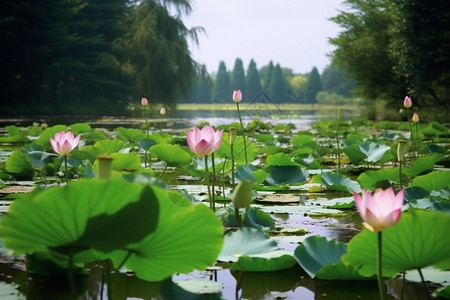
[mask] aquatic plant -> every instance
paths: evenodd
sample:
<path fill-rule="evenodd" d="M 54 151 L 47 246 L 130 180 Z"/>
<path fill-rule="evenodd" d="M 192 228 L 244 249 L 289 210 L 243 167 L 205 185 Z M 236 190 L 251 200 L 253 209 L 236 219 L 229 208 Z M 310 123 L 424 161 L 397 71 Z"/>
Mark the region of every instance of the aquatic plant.
<path fill-rule="evenodd" d="M 404 198 L 404 191 L 400 190 L 396 195 L 392 188 L 389 188 L 385 190 L 379 189 L 372 195 L 368 190 L 363 190 L 363 197 L 354 192 L 354 197 L 357 209 L 364 221 L 363 225 L 372 232 L 376 232 L 378 244 L 377 251 L 377 276 L 380 295 L 380 299 L 384 299 L 384 295 L 382 269 L 382 231 L 393 226 L 399 222 L 401 215 Z"/>
<path fill-rule="evenodd" d="M 64 158 L 65 171 L 66 183 L 69 183 L 69 178 L 67 162 L 67 155 L 71 153 L 73 149 L 77 147 L 79 143 L 80 139 L 80 134 L 75 137 L 71 131 L 67 132 L 62 131 L 55 134 L 54 139 L 52 138 L 49 139 L 52 147 L 55 152 L 63 156 Z"/>

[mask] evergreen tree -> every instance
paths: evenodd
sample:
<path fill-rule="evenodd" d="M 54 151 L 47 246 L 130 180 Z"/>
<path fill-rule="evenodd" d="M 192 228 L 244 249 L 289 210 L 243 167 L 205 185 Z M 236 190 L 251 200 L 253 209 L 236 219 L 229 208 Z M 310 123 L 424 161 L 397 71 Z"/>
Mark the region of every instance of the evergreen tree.
<path fill-rule="evenodd" d="M 286 81 L 281 68 L 279 64 L 277 64 L 274 68 L 272 74 L 268 91 L 269 94 L 274 101 L 279 103 L 286 102 L 289 98 L 288 91 L 287 87 L 288 85 Z"/>
<path fill-rule="evenodd" d="M 272 74 L 274 69 L 274 65 L 272 61 L 271 60 L 267 66 L 262 68 L 261 71 L 260 71 L 263 77 L 263 88 L 267 91 L 269 91 L 270 87 L 270 82 L 272 78 Z"/>
<path fill-rule="evenodd" d="M 211 103 L 212 91 L 211 92 L 212 84 L 212 79 L 208 73 L 205 64 L 197 67 L 196 75 L 194 81 L 191 95 L 188 97 L 182 98 L 182 102 L 199 103 Z"/>
<path fill-rule="evenodd" d="M 226 65 L 224 61 L 220 61 L 218 71 L 216 75 L 213 96 L 213 101 L 216 103 L 224 103 L 229 102 L 232 98 L 232 90 L 230 86 L 230 77 L 228 72 L 226 68 Z"/>
<path fill-rule="evenodd" d="M 308 80 L 305 89 L 305 101 L 308 103 L 316 103 L 317 101 L 316 96 L 318 92 L 322 91 L 322 87 L 321 78 L 318 69 L 314 66 L 308 77 Z"/>
<path fill-rule="evenodd" d="M 231 74 L 231 89 L 234 90 L 241 90 L 242 94 L 244 95 L 248 94 L 246 92 L 246 85 L 245 74 L 242 61 L 240 58 L 236 58 L 233 70 Z"/>
<path fill-rule="evenodd" d="M 262 88 L 261 82 L 260 75 L 255 62 L 252 58 L 248 66 L 246 77 L 246 89 L 247 99 L 251 100 L 255 97 L 261 92 Z"/>

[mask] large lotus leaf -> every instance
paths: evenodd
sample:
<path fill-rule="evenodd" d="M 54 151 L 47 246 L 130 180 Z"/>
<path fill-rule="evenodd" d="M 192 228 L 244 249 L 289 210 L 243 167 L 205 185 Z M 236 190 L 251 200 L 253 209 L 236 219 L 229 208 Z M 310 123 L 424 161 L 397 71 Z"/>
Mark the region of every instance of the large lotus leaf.
<path fill-rule="evenodd" d="M 111 251 L 118 248 L 125 248 L 129 243 L 137 242 L 154 230 L 158 217 L 158 204 L 154 194 L 150 188 L 131 184 L 122 180 L 98 181 L 89 181 L 81 180 L 64 187 L 56 187 L 15 200 L 10 207 L 8 214 L 2 217 L 0 229 L 0 234 L 6 247 L 18 253 L 46 252 L 51 247 L 57 252 L 67 254 L 68 247 L 77 252 L 92 248 L 104 251 Z"/>
<path fill-rule="evenodd" d="M 293 137 L 290 141 L 290 142 L 294 147 L 294 149 L 303 148 L 307 148 L 316 149 L 317 147 L 317 143 L 314 141 L 312 136 L 302 134 L 304 135 L 298 135 Z"/>
<path fill-rule="evenodd" d="M 138 142 L 138 141 L 146 138 L 146 135 L 144 131 L 137 129 L 129 128 L 119 127 L 116 129 L 117 137 L 118 138 L 124 140 L 128 140 L 134 142 Z"/>
<path fill-rule="evenodd" d="M 116 268 L 129 256 L 125 263 L 125 267 L 135 272 L 137 277 L 150 281 L 157 281 L 168 277 L 175 273 L 188 273 L 196 269 L 204 269 L 215 262 L 222 248 L 224 238 L 222 224 L 211 209 L 202 204 L 187 206 L 188 200 L 181 201 L 179 197 L 175 197 L 167 190 L 156 187 L 152 187 L 159 203 L 160 211 L 158 224 L 156 230 L 137 243 L 128 246 L 126 250 L 116 251 L 110 254 L 106 254 L 105 258 L 112 258 Z"/>
<path fill-rule="evenodd" d="M 333 240 L 328 240 L 327 238 L 318 236 L 312 236 L 305 239 L 302 244 L 297 247 L 294 253 L 294 257 L 300 265 L 307 273 L 312 278 L 316 278 L 334 280 L 345 280 L 364 279 L 357 271 L 348 266 L 344 265 L 341 261 L 341 257 L 346 251 L 346 244 Z"/>
<path fill-rule="evenodd" d="M 358 181 L 361 185 L 361 187 L 366 189 L 373 190 L 377 188 L 381 188 L 385 189 L 393 184 L 390 182 L 398 182 L 399 180 L 398 168 L 388 168 L 375 171 L 367 171 L 358 176 Z"/>
<path fill-rule="evenodd" d="M 352 180 L 338 173 L 326 172 L 327 173 L 322 173 L 321 178 L 322 176 L 322 182 L 331 187 L 337 190 L 353 193 L 354 192 L 360 193 L 361 192 L 361 188 L 358 182 Z"/>
<path fill-rule="evenodd" d="M 256 180 L 252 172 L 256 171 L 257 169 L 256 167 L 250 164 L 243 164 L 245 165 L 240 165 L 236 170 L 235 178 L 240 181 L 245 180 L 249 180 L 253 182 Z"/>
<path fill-rule="evenodd" d="M 128 172 L 137 170 L 141 168 L 141 160 L 138 154 L 134 153 L 112 153 L 111 156 L 113 158 L 112 165 L 112 170 L 119 171 L 128 171 Z"/>
<path fill-rule="evenodd" d="M 90 131 L 91 131 L 91 127 L 89 124 L 85 123 L 74 123 L 76 124 L 72 124 L 69 126 L 71 131 L 73 132 L 75 136 L 82 133 L 86 133 Z"/>
<path fill-rule="evenodd" d="M 30 178 L 34 173 L 31 162 L 31 158 L 27 152 L 23 150 L 14 151 L 7 159 L 5 169 L 9 172 L 14 174 L 19 177 Z"/>
<path fill-rule="evenodd" d="M 255 158 L 258 153 L 258 149 L 254 143 L 247 138 L 245 140 L 245 147 L 244 144 L 244 140 L 242 136 L 238 136 L 233 146 L 234 160 L 236 164 L 242 164 L 246 163 L 245 156 L 245 150 L 247 153 L 247 158 L 248 162 L 252 162 Z M 228 132 L 224 132 L 222 137 L 222 141 L 221 145 L 216 153 L 218 157 L 227 157 L 229 160 L 231 157 L 231 152 L 230 141 Z"/>
<path fill-rule="evenodd" d="M 185 282 L 179 281 L 173 282 L 171 278 L 168 278 L 162 282 L 160 289 L 161 296 L 165 299 L 171 299 L 178 300 L 176 299 L 189 300 L 219 300 L 223 299 L 220 292 L 223 286 L 220 283 L 211 281 L 203 281 L 183 281 Z M 143 295 L 143 299 L 147 297 L 147 295 Z"/>
<path fill-rule="evenodd" d="M 170 165 L 181 167 L 185 167 L 189 165 L 192 161 L 191 155 L 180 147 L 179 145 L 165 144 L 153 145 L 150 150 L 154 154 L 160 159 L 164 161 Z"/>
<path fill-rule="evenodd" d="M 366 161 L 369 162 L 378 162 L 382 158 L 386 151 L 387 151 L 391 148 L 389 146 L 380 144 L 373 142 L 366 142 L 364 143 L 359 145 L 359 148 L 361 151 L 366 157 Z"/>
<path fill-rule="evenodd" d="M 429 155 L 422 157 L 421 157 L 412 163 L 411 164 L 405 171 L 408 176 L 414 177 L 419 175 L 429 170 L 433 169 L 434 165 L 443 157 L 443 155 L 438 153 L 434 153 L 434 154 Z"/>
<path fill-rule="evenodd" d="M 450 228 L 450 215 L 436 211 L 426 211 L 416 210 L 409 214 L 404 213 L 399 223 L 393 227 L 387 229 L 382 232 L 383 256 L 383 276 L 393 276 L 402 271 L 427 267 L 427 266 L 438 265 L 443 261 L 447 259 L 450 252 L 450 236 L 447 229 Z M 342 260 L 346 264 L 359 269 L 360 274 L 364 276 L 371 276 L 376 274 L 376 262 L 377 234 L 371 231 L 365 230 L 352 238 L 348 245 L 347 253 L 343 255 Z"/>
<path fill-rule="evenodd" d="M 442 288 L 437 289 L 434 293 L 438 296 L 443 298 L 446 299 L 450 299 L 450 285 L 449 285 Z"/>
<path fill-rule="evenodd" d="M 297 263 L 291 252 L 286 250 L 279 249 L 279 250 L 272 251 L 260 254 L 248 255 L 243 255 L 239 257 L 237 262 L 233 263 L 230 268 L 232 270 L 240 270 L 254 272 L 261 272 L 274 271 L 291 268 L 293 266 Z"/>
<path fill-rule="evenodd" d="M 138 143 L 140 146 L 144 151 L 148 151 L 150 148 L 151 147 L 157 144 L 156 141 L 155 141 L 151 139 L 146 139 L 148 138 L 140 140 L 139 139 Z"/>
<path fill-rule="evenodd" d="M 258 255 L 278 250 L 277 243 L 271 239 L 262 231 L 253 228 L 243 227 L 236 231 L 227 233 L 225 236 L 224 246 L 219 256 L 218 260 L 226 262 L 234 262 L 238 261 L 239 257 L 243 255 Z"/>
<path fill-rule="evenodd" d="M 366 157 L 361 151 L 357 144 L 353 144 L 348 147 L 343 148 L 342 150 L 350 159 L 355 165 L 359 165 Z"/>
<path fill-rule="evenodd" d="M 267 228 L 274 229 L 275 223 L 274 225 L 274 221 L 270 215 L 270 214 L 264 212 L 257 208 L 250 206 L 246 208 L 246 211 L 243 217 L 243 222 L 245 226 L 254 228 L 259 229 Z"/>
<path fill-rule="evenodd" d="M 412 187 L 420 187 L 428 191 L 438 191 L 442 189 L 450 187 L 450 172 L 446 171 L 434 171 L 425 175 L 414 178 L 411 184 Z"/>
<path fill-rule="evenodd" d="M 308 173 L 306 169 L 303 169 L 297 166 L 276 166 L 272 165 L 266 167 L 265 170 L 271 174 L 266 178 L 267 182 L 272 185 L 276 185 L 284 183 L 296 184 L 304 182 L 307 180 Z"/>
<path fill-rule="evenodd" d="M 33 167 L 33 168 L 37 168 L 41 169 L 45 167 L 47 163 L 49 163 L 53 157 L 57 156 L 56 154 L 40 151 L 31 151 L 28 153 L 31 159 L 31 163 Z"/>
<path fill-rule="evenodd" d="M 116 139 L 110 139 L 106 140 L 102 140 L 98 141 L 94 144 L 95 149 L 96 148 L 99 155 L 111 154 L 112 153 L 118 152 L 123 148 L 124 142 L 120 140 Z"/>
<path fill-rule="evenodd" d="M 266 160 L 266 166 L 299 166 L 299 164 L 295 163 L 292 158 L 288 155 L 284 153 L 276 153 L 278 154 L 270 155 L 268 156 Z"/>
<path fill-rule="evenodd" d="M 47 128 L 41 133 L 39 137 L 34 143 L 40 146 L 45 150 L 47 149 L 51 149 L 50 138 L 54 138 L 56 133 L 63 131 L 67 131 L 67 126 L 65 125 L 57 125 Z"/>

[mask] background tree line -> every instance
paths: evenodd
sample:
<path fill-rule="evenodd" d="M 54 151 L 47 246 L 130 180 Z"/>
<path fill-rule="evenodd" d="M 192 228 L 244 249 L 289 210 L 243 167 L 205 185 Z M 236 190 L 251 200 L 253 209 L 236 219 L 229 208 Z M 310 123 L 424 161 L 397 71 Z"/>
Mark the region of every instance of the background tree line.
<path fill-rule="evenodd" d="M 1 114 L 126 114 L 126 107 L 144 97 L 169 105 L 175 105 L 178 101 L 228 103 L 233 89 L 241 89 L 249 102 L 263 91 L 277 102 L 314 103 L 346 102 L 349 97 L 366 99 L 367 104 L 383 101 L 389 105 L 399 102 L 408 93 L 416 105 L 427 107 L 448 107 L 450 67 L 450 2 L 446 0 L 345 0 L 345 7 L 332 20 L 343 28 L 338 36 L 329 39 L 336 48 L 330 55 L 331 63 L 321 74 L 315 67 L 308 74 L 294 74 L 292 70 L 271 62 L 258 69 L 254 59 L 245 67 L 239 58 L 230 71 L 222 61 L 216 73 L 210 75 L 205 66 L 199 65 L 190 56 L 188 40 L 196 38 L 203 28 L 186 28 L 181 19 L 183 15 L 191 12 L 190 0 L 39 0 L 4 0 L 0 11 L 1 69 L 0 86 Z M 299 59 L 304 59 L 299 52 Z"/>
<path fill-rule="evenodd" d="M 245 71 L 243 61 L 236 57 L 233 69 L 229 70 L 223 60 L 219 64 L 217 73 L 211 75 L 207 72 L 206 67 L 202 66 L 201 71 L 196 75 L 191 95 L 180 99 L 180 102 L 201 103 L 229 103 L 233 90 L 241 89 L 246 102 L 271 101 L 278 103 L 327 103 L 338 104 L 349 103 L 353 101 L 351 91 L 355 85 L 355 81 L 346 77 L 346 72 L 341 69 L 328 65 L 321 75 L 316 67 L 312 68 L 311 72 L 304 74 L 295 74 L 292 69 L 281 67 L 279 63 L 275 65 L 272 61 L 267 65 L 258 69 L 255 60 L 251 59 Z"/>

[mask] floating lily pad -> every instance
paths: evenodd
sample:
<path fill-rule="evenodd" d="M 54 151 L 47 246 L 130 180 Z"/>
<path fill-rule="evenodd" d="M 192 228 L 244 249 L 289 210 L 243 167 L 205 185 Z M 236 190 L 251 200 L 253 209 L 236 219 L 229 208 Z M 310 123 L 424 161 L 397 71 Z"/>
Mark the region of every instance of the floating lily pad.
<path fill-rule="evenodd" d="M 414 178 L 412 182 L 411 181 L 411 186 L 416 187 L 420 187 L 428 191 L 432 191 L 433 190 L 438 191 L 442 189 L 450 187 L 450 172 L 446 171 L 434 171 L 425 175 Z"/>
<path fill-rule="evenodd" d="M 178 145 L 166 144 L 162 144 L 158 145 L 151 146 L 151 151 L 160 159 L 171 165 L 177 166 L 182 168 L 187 166 L 193 161 L 189 153 L 188 153 Z"/>
<path fill-rule="evenodd" d="M 267 252 L 262 254 L 244 255 L 240 256 L 237 262 L 233 263 L 230 268 L 232 270 L 239 270 L 255 272 L 261 272 L 274 271 L 291 268 L 293 266 L 297 263 L 293 256 L 292 252 L 286 250 L 278 249 L 278 250 Z"/>
<path fill-rule="evenodd" d="M 218 260 L 225 262 L 236 262 L 240 256 L 245 255 L 256 255 L 278 250 L 276 242 L 268 237 L 265 233 L 259 230 L 251 228 L 245 227 L 234 232 L 230 232 L 225 235 L 225 240 L 223 249 L 219 256 Z"/>
<path fill-rule="evenodd" d="M 288 205 L 282 206 L 259 206 L 255 205 L 253 206 L 258 207 L 263 211 L 268 213 L 295 214 L 299 214 L 313 216 L 344 216 L 346 213 L 343 211 L 335 209 L 322 208 L 317 206 L 286 206 Z"/>
<path fill-rule="evenodd" d="M 326 185 L 331 187 L 334 189 L 351 193 L 355 192 L 359 193 L 361 192 L 361 188 L 358 182 L 352 180 L 338 173 L 325 172 L 327 173 L 322 173 L 322 180 Z"/>
<path fill-rule="evenodd" d="M 346 244 L 318 236 L 312 236 L 305 239 L 302 244 L 297 247 L 294 253 L 294 257 L 311 278 L 317 277 L 322 279 L 337 280 L 335 279 L 342 280 L 367 279 L 366 278 L 358 274 L 358 272 L 350 267 L 343 264 L 341 260 L 342 255 L 346 252 Z"/>

